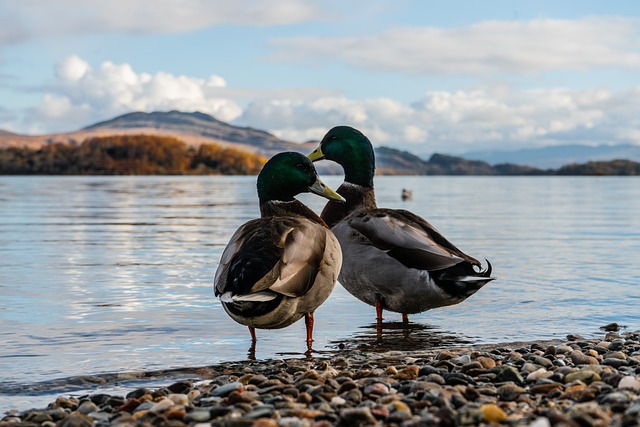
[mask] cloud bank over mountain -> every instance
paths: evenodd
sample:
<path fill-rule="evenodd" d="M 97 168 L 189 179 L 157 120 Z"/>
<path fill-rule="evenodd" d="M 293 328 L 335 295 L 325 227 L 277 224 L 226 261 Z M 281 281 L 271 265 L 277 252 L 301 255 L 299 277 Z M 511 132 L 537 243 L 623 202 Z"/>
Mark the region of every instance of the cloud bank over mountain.
<path fill-rule="evenodd" d="M 224 77 L 213 74 L 206 79 L 160 72 L 153 74 L 134 70 L 131 65 L 106 61 L 94 69 L 86 60 L 76 56 L 70 56 L 58 64 L 39 105 L 29 113 L 46 128 L 73 130 L 95 121 L 131 111 L 204 111 L 223 121 L 267 129 L 281 138 L 300 142 L 319 138 L 329 125 L 344 123 L 361 128 L 378 144 L 409 147 L 415 152 L 426 153 L 435 151 L 464 152 L 481 143 L 485 147 L 502 147 L 512 145 L 548 145 L 571 143 L 597 144 L 611 142 L 633 143 L 638 141 L 640 120 L 635 112 L 640 111 L 640 88 L 616 91 L 601 89 L 574 90 L 559 88 L 528 89 L 522 90 L 503 85 L 468 91 L 427 91 L 410 104 L 387 98 L 352 99 L 339 95 L 288 97 L 274 100 L 256 92 L 254 101 L 243 104 L 234 99 L 236 91 L 228 86 Z"/>

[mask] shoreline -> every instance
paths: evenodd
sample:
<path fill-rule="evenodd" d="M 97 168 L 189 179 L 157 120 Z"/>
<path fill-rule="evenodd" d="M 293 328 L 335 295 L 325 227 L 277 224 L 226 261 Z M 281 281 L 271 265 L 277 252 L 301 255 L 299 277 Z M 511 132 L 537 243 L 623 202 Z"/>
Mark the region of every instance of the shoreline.
<path fill-rule="evenodd" d="M 562 340 L 466 345 L 416 351 L 365 352 L 354 350 L 319 357 L 232 362 L 209 366 L 137 373 L 76 377 L 79 387 L 111 383 L 160 379 L 174 382 L 166 386 L 141 388 L 134 385 L 121 394 L 107 394 L 99 390 L 86 396 L 79 396 L 73 391 L 62 392 L 45 407 L 0 414 L 0 427 L 18 426 L 79 427 L 122 425 L 168 425 L 175 427 L 190 425 L 263 426 L 396 425 L 407 426 L 432 425 L 483 425 L 494 423 L 522 426 L 640 426 L 640 331 L 619 332 L 619 327 L 608 325 L 610 332 L 604 333 L 602 338 L 585 338 L 572 334 Z"/>

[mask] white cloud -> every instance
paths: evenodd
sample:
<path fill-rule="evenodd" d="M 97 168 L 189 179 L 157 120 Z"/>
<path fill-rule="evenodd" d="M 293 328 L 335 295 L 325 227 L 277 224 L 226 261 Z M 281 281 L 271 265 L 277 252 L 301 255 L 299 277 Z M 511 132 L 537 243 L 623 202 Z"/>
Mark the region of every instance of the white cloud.
<path fill-rule="evenodd" d="M 615 92 L 604 90 L 572 90 L 559 88 L 526 90 L 513 90 L 501 87 L 456 92 L 434 91 L 427 93 L 417 102 L 409 106 L 387 98 L 375 99 L 353 100 L 342 97 L 327 97 L 311 102 L 266 101 L 254 102 L 247 107 L 238 122 L 270 130 L 282 138 L 300 141 L 319 138 L 332 126 L 342 124 L 352 125 L 362 130 L 377 145 L 387 145 L 425 154 L 433 152 L 458 153 L 483 148 L 503 148 L 519 146 L 538 146 L 565 143 L 601 144 L 611 142 L 640 143 L 637 132 L 633 131 L 640 123 L 634 112 L 640 110 L 640 100 L 637 89 Z"/>
<path fill-rule="evenodd" d="M 46 36 L 84 34 L 123 31 L 138 33 L 171 33 L 193 31 L 215 25 L 228 24 L 255 25 L 274 25 L 304 22 L 317 14 L 316 6 L 311 2 L 300 0 L 246 0 L 242 1 L 210 0 L 72 0 L 42 1 L 38 0 L 21 0 L 0 3 L 0 43 L 15 43 L 37 37 Z"/>
<path fill-rule="evenodd" d="M 49 132 L 73 130 L 132 111 L 165 111 L 174 109 L 206 112 L 223 121 L 267 130 L 285 139 L 296 141 L 317 140 L 332 126 L 345 124 L 360 128 L 375 144 L 403 148 L 419 154 L 428 154 L 436 151 L 454 154 L 484 148 L 499 148 L 523 146 L 539 146 L 564 143 L 640 143 L 637 130 L 640 126 L 640 88 L 615 91 L 604 89 L 579 90 L 562 88 L 516 89 L 503 85 L 456 91 L 429 91 L 409 105 L 389 98 L 352 99 L 339 95 L 323 95 L 321 91 L 299 90 L 298 98 L 289 90 L 252 91 L 245 88 L 228 88 L 223 77 L 215 75 L 205 78 L 159 72 L 154 74 L 136 71 L 128 64 L 117 64 L 107 61 L 94 68 L 80 57 L 72 56 L 58 64 L 54 79 L 38 106 L 27 112 L 28 122 L 37 124 L 31 131 Z M 252 99 L 247 105 L 242 102 L 247 99 Z"/>
<path fill-rule="evenodd" d="M 495 73 L 509 73 L 528 74 L 556 70 L 579 70 L 597 67 L 622 67 L 634 69 L 640 68 L 640 18 L 603 17 L 588 17 L 574 20 L 542 19 L 526 21 L 485 21 L 462 28 L 408 27 L 391 28 L 379 34 L 358 36 L 326 37 L 302 37 L 271 40 L 272 45 L 280 49 L 271 57 L 276 60 L 302 61 L 322 63 L 331 58 L 343 61 L 350 65 L 367 69 L 400 71 L 410 73 L 476 75 Z"/>
<path fill-rule="evenodd" d="M 93 121 L 103 120 L 132 111 L 161 111 L 175 109 L 187 111 L 198 110 L 212 114 L 221 120 L 230 121 L 238 117 L 242 111 L 241 107 L 231 99 L 219 95 L 226 85 L 225 79 L 214 74 L 206 79 L 160 72 L 154 74 L 138 73 L 128 64 L 116 64 L 107 60 L 94 70 L 86 61 L 77 56 L 70 56 L 56 66 L 55 80 L 49 86 L 49 91 L 45 93 L 40 104 L 31 112 L 33 120 L 41 125 L 29 131 L 64 131 L 73 130 L 89 124 Z"/>

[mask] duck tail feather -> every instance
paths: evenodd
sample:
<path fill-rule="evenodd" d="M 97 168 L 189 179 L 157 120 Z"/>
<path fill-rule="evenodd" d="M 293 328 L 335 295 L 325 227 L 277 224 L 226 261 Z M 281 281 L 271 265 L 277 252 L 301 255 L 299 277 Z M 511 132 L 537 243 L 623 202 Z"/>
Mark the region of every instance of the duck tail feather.
<path fill-rule="evenodd" d="M 277 296 L 276 292 L 266 291 L 263 291 L 254 293 L 241 295 L 234 295 L 230 292 L 226 292 L 219 297 L 222 302 L 229 303 L 242 301 L 253 302 L 263 302 L 270 301 L 276 298 Z"/>
<path fill-rule="evenodd" d="M 491 277 L 492 270 L 492 266 L 488 259 L 485 259 L 485 260 L 487 264 L 486 270 L 485 268 L 484 271 L 480 265 L 476 265 L 474 266 L 474 270 L 476 274 L 476 276 L 469 276 L 472 277 L 476 277 L 477 280 L 485 280 L 488 278 L 493 279 L 491 280 L 496 279 Z"/>

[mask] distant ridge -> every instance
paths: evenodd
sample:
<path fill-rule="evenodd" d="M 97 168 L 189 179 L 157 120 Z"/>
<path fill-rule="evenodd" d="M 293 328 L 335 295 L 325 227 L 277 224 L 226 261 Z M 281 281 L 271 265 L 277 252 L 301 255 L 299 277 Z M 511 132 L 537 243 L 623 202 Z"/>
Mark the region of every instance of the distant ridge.
<path fill-rule="evenodd" d="M 472 151 L 459 155 L 466 159 L 481 160 L 493 165 L 504 163 L 512 163 L 531 166 L 544 169 L 551 168 L 557 168 L 574 163 L 585 163 L 589 161 L 608 161 L 618 159 L 624 159 L 640 161 L 640 146 L 632 145 L 605 145 L 591 146 L 573 144 L 565 145 L 523 149 L 510 151 L 502 150 Z"/>

